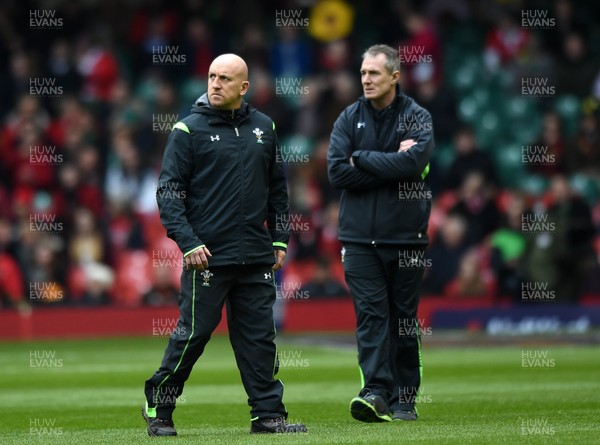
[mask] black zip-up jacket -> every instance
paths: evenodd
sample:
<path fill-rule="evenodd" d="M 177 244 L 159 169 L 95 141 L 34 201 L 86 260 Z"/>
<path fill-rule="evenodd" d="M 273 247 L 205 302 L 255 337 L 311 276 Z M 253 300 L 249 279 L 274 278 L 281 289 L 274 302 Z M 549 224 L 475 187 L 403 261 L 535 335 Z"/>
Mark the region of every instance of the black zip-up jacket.
<path fill-rule="evenodd" d="M 428 182 L 429 162 L 434 145 L 432 121 L 429 113 L 397 89 L 397 95 L 392 104 L 383 110 L 375 110 L 364 96 L 344 110 L 336 121 L 331 135 L 328 153 L 328 175 L 333 186 L 342 190 L 339 215 L 339 239 L 342 241 L 376 245 L 428 245 L 427 229 L 431 205 L 431 199 Z M 418 143 L 405 152 L 398 152 L 400 142 L 411 138 Z M 354 165 L 349 164 L 351 157 Z"/>
<path fill-rule="evenodd" d="M 174 125 L 166 146 L 157 191 L 157 199 L 161 220 L 168 236 L 176 242 L 185 256 L 205 245 L 211 251 L 210 266 L 245 264 L 274 264 L 273 250 L 286 250 L 289 237 L 287 225 L 289 205 L 286 182 L 281 163 L 277 159 L 278 143 L 274 121 L 244 102 L 239 110 L 231 111 L 220 111 L 211 107 L 206 93 L 194 103 L 191 114 Z"/>

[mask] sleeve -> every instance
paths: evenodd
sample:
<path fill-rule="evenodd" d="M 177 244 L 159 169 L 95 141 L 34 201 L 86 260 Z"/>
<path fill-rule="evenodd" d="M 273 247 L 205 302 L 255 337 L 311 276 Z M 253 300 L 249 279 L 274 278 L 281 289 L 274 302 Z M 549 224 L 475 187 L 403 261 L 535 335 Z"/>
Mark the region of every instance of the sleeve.
<path fill-rule="evenodd" d="M 414 140 L 418 143 L 405 152 L 385 152 L 362 150 L 354 151 L 352 155 L 354 163 L 358 168 L 385 180 L 402 180 L 420 178 L 424 179 L 429 171 L 429 162 L 434 146 L 433 130 L 431 117 L 429 113 L 422 109 L 419 113 L 420 117 L 415 123 L 412 129 L 408 131 L 405 140 L 410 139 Z"/>
<path fill-rule="evenodd" d="M 336 188 L 352 190 L 365 190 L 375 188 L 383 185 L 387 182 L 371 173 L 367 171 L 356 168 L 349 163 L 350 156 L 353 150 L 351 138 L 348 131 L 350 124 L 345 110 L 338 118 L 335 123 L 330 137 L 330 141 L 327 158 L 328 164 L 328 174 L 331 184 Z"/>
<path fill-rule="evenodd" d="M 278 224 L 278 222 L 288 221 L 289 205 L 287 185 L 282 163 L 277 161 L 277 154 L 279 151 L 279 145 L 274 123 L 273 122 L 274 142 L 274 154 L 271 159 L 269 185 L 269 190 L 267 208 L 267 224 L 272 241 L 274 250 L 287 250 L 289 238 L 289 230 L 283 228 L 289 226 L 286 224 Z"/>
<path fill-rule="evenodd" d="M 204 246 L 201 240 L 197 237 L 187 219 L 185 202 L 188 195 L 188 190 L 193 170 L 192 153 L 192 136 L 188 127 L 182 122 L 178 122 L 173 126 L 173 130 L 169 136 L 166 147 L 158 183 L 156 197 L 161 221 L 167 232 L 167 236 L 175 241 L 185 256 Z"/>

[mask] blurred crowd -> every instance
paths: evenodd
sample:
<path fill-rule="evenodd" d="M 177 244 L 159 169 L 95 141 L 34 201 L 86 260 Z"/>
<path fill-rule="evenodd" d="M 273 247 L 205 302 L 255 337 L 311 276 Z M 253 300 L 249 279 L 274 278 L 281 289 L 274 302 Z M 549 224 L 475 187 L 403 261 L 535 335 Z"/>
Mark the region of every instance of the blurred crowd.
<path fill-rule="evenodd" d="M 206 73 L 212 59 L 223 52 L 236 52 L 249 63 L 251 88 L 246 100 L 276 121 L 290 191 L 293 234 L 281 287 L 283 297 L 310 294 L 311 298 L 348 296 L 341 269 L 337 225 L 339 193 L 327 182 L 326 159 L 329 133 L 338 114 L 361 95 L 359 72 L 362 52 L 374 42 L 419 50 L 425 58 L 403 65 L 401 88 L 432 113 L 437 146 L 430 175 L 433 200 L 427 268 L 423 291 L 426 296 L 507 298 L 522 302 L 523 290 L 536 283 L 556 292 L 557 300 L 576 301 L 588 295 L 600 295 L 600 108 L 600 28 L 597 23 L 598 5 L 570 0 L 541 1 L 476 1 L 458 0 L 351 2 L 341 0 L 264 2 L 222 1 L 63 1 L 51 2 L 7 1 L 0 4 L 0 120 L 0 308 L 22 305 L 176 304 L 181 255 L 160 226 L 154 195 L 164 147 L 171 125 L 187 115 L 194 100 L 206 91 Z M 548 79 L 554 89 L 530 98 L 521 91 L 521 78 Z M 522 10 L 546 10 L 552 22 L 523 25 Z M 523 160 L 523 146 L 542 148 L 542 158 Z M 288 27 L 276 19 L 294 11 L 303 19 Z M 520 141 L 516 159 L 507 156 L 509 144 Z M 42 9 L 59 21 L 39 22 Z M 496 114 L 501 102 L 512 113 Z"/>

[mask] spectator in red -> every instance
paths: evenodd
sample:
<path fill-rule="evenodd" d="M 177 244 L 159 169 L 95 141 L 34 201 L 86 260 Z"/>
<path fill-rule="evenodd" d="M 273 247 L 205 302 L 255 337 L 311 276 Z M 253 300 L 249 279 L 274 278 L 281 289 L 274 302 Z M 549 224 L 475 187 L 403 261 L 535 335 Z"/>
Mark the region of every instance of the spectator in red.
<path fill-rule="evenodd" d="M 487 67 L 494 71 L 500 66 L 507 66 L 524 54 L 529 37 L 529 32 L 521 26 L 509 11 L 503 11 L 499 16 L 495 27 L 487 34 L 486 39 L 484 56 Z"/>
<path fill-rule="evenodd" d="M 573 146 L 568 149 L 565 157 L 569 173 L 584 172 L 600 180 L 600 126 L 597 111 L 593 112 L 591 110 L 580 117 L 579 128 Z"/>
<path fill-rule="evenodd" d="M 191 59 L 188 62 L 191 69 L 191 73 L 194 77 L 205 78 L 208 69 L 214 57 L 211 39 L 212 35 L 206 22 L 198 17 L 194 17 L 188 22 L 186 27 L 187 35 L 186 55 Z"/>
<path fill-rule="evenodd" d="M 565 163 L 565 142 L 562 130 L 562 122 L 560 117 L 555 111 L 549 111 L 544 114 L 542 133 L 540 137 L 532 145 L 546 151 L 543 156 L 534 156 L 528 164 L 528 170 L 532 173 L 537 173 L 549 177 L 553 175 L 564 171 Z"/>
<path fill-rule="evenodd" d="M 461 258 L 457 277 L 447 285 L 444 294 L 451 297 L 488 297 L 494 295 L 495 291 L 495 282 L 489 270 L 482 270 L 480 266 L 480 259 L 479 254 L 476 249 L 472 249 Z"/>
<path fill-rule="evenodd" d="M 425 15 L 417 11 L 412 11 L 407 14 L 404 23 L 410 36 L 407 40 L 400 43 L 399 48 L 400 59 L 403 70 L 405 71 L 407 84 L 403 86 L 407 89 L 412 91 L 419 82 L 433 81 L 437 86 L 442 78 L 442 56 L 441 47 L 433 23 L 429 21 Z"/>
<path fill-rule="evenodd" d="M 497 228 L 500 217 L 500 214 L 492 197 L 492 192 L 482 173 L 475 171 L 468 174 L 464 180 L 460 190 L 460 199 L 450 211 L 451 214 L 458 215 L 465 219 L 467 223 L 467 227 L 466 242 L 468 246 L 474 246 L 480 243 L 491 233 Z"/>
<path fill-rule="evenodd" d="M 13 229 L 10 221 L 5 218 L 0 218 L 0 308 L 15 306 L 23 302 L 24 298 L 23 277 L 17 261 L 12 252 L 14 246 L 13 235 Z"/>
<path fill-rule="evenodd" d="M 83 76 L 83 84 L 82 93 L 83 97 L 89 100 L 101 102 L 109 102 L 118 79 L 118 64 L 115 56 L 105 45 L 88 37 L 83 37 L 79 43 L 77 51 L 77 68 L 80 75 Z"/>

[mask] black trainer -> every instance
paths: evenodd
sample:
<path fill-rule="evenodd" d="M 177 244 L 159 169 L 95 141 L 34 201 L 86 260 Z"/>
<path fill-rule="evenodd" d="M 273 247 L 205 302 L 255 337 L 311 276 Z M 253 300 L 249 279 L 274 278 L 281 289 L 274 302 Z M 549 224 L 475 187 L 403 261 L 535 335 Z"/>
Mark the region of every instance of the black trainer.
<path fill-rule="evenodd" d="M 283 416 L 275 418 L 266 418 L 254 420 L 251 423 L 251 428 L 250 432 L 254 434 L 273 433 L 307 433 L 308 431 L 305 425 L 299 423 L 297 424 L 291 424 L 287 423 Z"/>
<path fill-rule="evenodd" d="M 350 411 L 353 418 L 363 422 L 384 422 L 392 420 L 390 414 L 387 404 L 381 396 L 373 394 L 367 389 L 363 389 L 359 395 L 351 400 L 350 405 Z"/>
<path fill-rule="evenodd" d="M 394 411 L 392 416 L 392 420 L 410 421 L 414 421 L 418 420 L 418 415 L 416 411 L 417 410 L 398 410 Z"/>
<path fill-rule="evenodd" d="M 170 419 L 162 419 L 155 417 L 149 417 L 148 414 L 146 405 L 144 405 L 141 411 L 143 417 L 147 424 L 147 429 L 148 435 L 153 437 L 166 436 L 176 436 L 177 434 L 176 430 L 175 430 L 173 421 Z"/>

